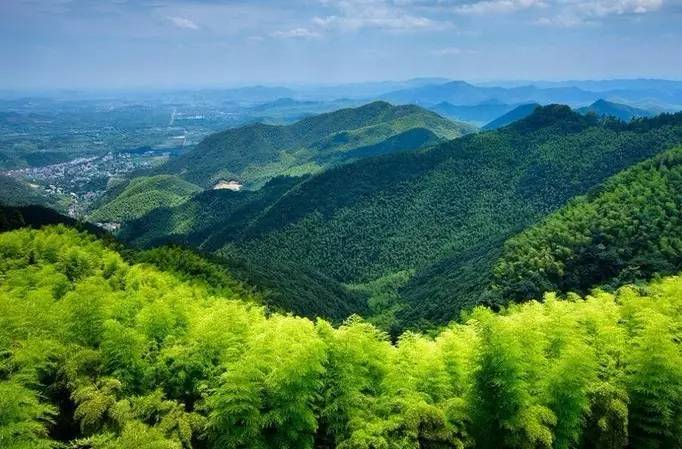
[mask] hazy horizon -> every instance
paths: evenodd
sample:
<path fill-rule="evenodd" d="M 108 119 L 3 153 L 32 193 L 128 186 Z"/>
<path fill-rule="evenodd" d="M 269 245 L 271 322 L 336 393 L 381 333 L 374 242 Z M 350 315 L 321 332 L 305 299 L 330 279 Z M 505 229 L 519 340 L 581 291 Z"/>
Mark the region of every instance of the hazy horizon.
<path fill-rule="evenodd" d="M 62 89 L 99 90 L 202 88 L 217 88 L 256 85 L 338 84 L 433 77 L 479 82 L 523 80 L 679 79 L 682 73 L 678 47 L 682 37 L 682 0 L 295 0 L 288 3 L 270 0 L 4 0 L 0 5 L 0 57 L 3 62 L 0 81 L 3 90 L 39 90 Z"/>

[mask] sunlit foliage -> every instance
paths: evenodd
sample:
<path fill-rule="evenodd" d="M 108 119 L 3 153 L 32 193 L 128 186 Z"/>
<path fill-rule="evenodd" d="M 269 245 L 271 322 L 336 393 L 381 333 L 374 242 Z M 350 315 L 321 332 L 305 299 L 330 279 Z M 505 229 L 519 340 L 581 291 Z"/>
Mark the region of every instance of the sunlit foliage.
<path fill-rule="evenodd" d="M 60 225 L 39 230 L 21 230 L 0 234 L 0 447 L 15 449 L 67 447 L 77 449 L 310 448 L 380 449 L 493 448 L 497 449 L 638 448 L 682 449 L 682 277 L 659 280 L 644 288 L 624 287 L 614 294 L 598 291 L 587 297 L 546 295 L 543 302 L 531 301 L 494 313 L 484 308 L 473 309 L 464 322 L 447 327 L 432 338 L 407 332 L 394 343 L 372 325 L 355 316 L 336 328 L 322 319 L 317 321 L 266 312 L 251 301 L 243 301 L 238 290 L 212 290 L 205 281 L 192 283 L 183 269 L 163 271 L 146 263 L 131 264 L 94 237 Z"/>

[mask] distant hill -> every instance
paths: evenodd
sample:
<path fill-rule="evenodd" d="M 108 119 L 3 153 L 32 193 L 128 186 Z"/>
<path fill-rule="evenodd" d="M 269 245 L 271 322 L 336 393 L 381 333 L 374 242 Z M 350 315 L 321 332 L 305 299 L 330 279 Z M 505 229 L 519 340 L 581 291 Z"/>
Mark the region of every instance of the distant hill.
<path fill-rule="evenodd" d="M 486 124 L 482 129 L 487 130 L 491 130 L 503 127 L 522 119 L 532 114 L 540 105 L 536 103 L 531 103 L 529 104 L 521 105 Z"/>
<path fill-rule="evenodd" d="M 378 144 L 387 139 L 414 128 L 425 128 L 440 138 L 451 139 L 476 130 L 472 126 L 448 120 L 432 112 L 413 105 L 393 106 L 384 102 L 374 102 L 361 107 L 344 109 L 307 118 L 288 126 L 279 126 L 255 124 L 214 134 L 203 140 L 196 148 L 161 167 L 158 172 L 177 175 L 193 183 L 206 187 L 222 179 L 240 181 L 248 187 L 258 187 L 277 175 L 298 175 L 317 171 L 349 158 L 345 154 L 362 147 Z"/>
<path fill-rule="evenodd" d="M 284 177 L 256 192 L 231 192 L 223 194 L 201 194 L 178 207 L 156 211 L 124 226 L 121 235 L 139 245 L 177 240 L 216 254 L 229 254 L 235 248 L 260 264 L 285 263 L 317 271 L 338 282 L 376 286 L 384 279 L 397 279 L 394 295 L 381 292 L 383 304 L 377 314 L 394 305 L 397 326 L 416 326 L 443 322 L 456 317 L 461 307 L 489 300 L 483 295 L 502 241 L 565 204 L 573 196 L 585 193 L 619 171 L 682 142 L 682 114 L 666 115 L 627 124 L 581 115 L 564 106 L 538 107 L 533 114 L 502 129 L 470 135 L 422 150 L 400 152 L 362 160 L 299 179 Z"/>
<path fill-rule="evenodd" d="M 476 86 L 463 81 L 453 81 L 445 84 L 430 85 L 396 91 L 385 94 L 382 98 L 395 103 L 411 103 L 423 105 L 432 105 L 444 102 L 460 105 L 476 105 L 484 102 L 495 101 L 510 104 L 515 104 L 532 102 L 543 103 L 560 103 L 572 105 L 576 105 L 595 100 L 599 98 L 598 94 L 573 87 L 563 87 L 541 88 L 532 85 L 506 88 L 502 87 L 492 87 Z"/>
<path fill-rule="evenodd" d="M 588 106 L 577 109 L 577 112 L 584 114 L 593 113 L 604 117 L 608 116 L 617 118 L 623 121 L 628 122 L 634 118 L 643 117 L 651 117 L 657 114 L 650 111 L 623 104 L 607 101 L 603 99 L 600 99 Z"/>
<path fill-rule="evenodd" d="M 430 107 L 429 109 L 445 117 L 455 120 L 471 123 L 477 126 L 481 126 L 508 112 L 514 108 L 514 105 L 506 104 L 493 101 L 486 102 L 474 105 L 454 105 L 445 101 Z"/>
<path fill-rule="evenodd" d="M 109 201 L 102 204 L 88 215 L 89 220 L 95 222 L 119 222 L 131 220 L 138 218 L 150 211 L 159 207 L 167 207 L 179 204 L 194 194 L 203 191 L 200 187 L 174 176 L 166 175 L 158 175 L 156 176 L 135 178 L 128 182 L 119 194 Z"/>
<path fill-rule="evenodd" d="M 357 107 L 365 103 L 359 100 L 344 99 L 325 101 L 304 101 L 291 98 L 280 98 L 274 101 L 263 103 L 241 110 L 242 114 L 247 115 L 251 117 L 250 122 L 265 123 L 275 125 L 287 125 L 308 117 L 345 108 Z"/>

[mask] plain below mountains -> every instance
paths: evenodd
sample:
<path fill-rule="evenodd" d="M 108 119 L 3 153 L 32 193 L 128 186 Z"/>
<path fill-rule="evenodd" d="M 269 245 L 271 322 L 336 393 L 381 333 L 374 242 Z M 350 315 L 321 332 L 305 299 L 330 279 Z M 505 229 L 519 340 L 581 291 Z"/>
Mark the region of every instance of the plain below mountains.
<path fill-rule="evenodd" d="M 188 181 L 203 187 L 209 187 L 221 180 L 241 182 L 247 188 L 260 187 L 270 179 L 280 175 L 298 175 L 317 172 L 328 167 L 371 155 L 417 148 L 426 145 L 430 145 L 476 131 L 473 126 L 454 122 L 414 105 L 394 106 L 385 102 L 374 102 L 361 107 L 344 109 L 307 118 L 288 126 L 256 124 L 228 130 L 209 136 L 191 151 L 159 168 L 158 173 L 177 175 Z"/>

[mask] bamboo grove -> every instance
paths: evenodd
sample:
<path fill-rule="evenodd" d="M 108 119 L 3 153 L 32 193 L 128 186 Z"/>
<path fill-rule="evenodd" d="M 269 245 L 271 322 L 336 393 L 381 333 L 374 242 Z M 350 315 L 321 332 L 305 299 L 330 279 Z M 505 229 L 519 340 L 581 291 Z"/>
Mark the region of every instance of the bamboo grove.
<path fill-rule="evenodd" d="M 127 262 L 116 250 L 92 236 L 61 225 L 35 230 L 19 230 L 0 234 L 0 445 L 3 449 L 66 448 L 82 449 L 281 448 L 399 449 L 416 448 L 600 448 L 682 449 L 682 277 L 661 278 L 643 287 L 623 287 L 613 294 L 597 291 L 586 297 L 545 295 L 544 300 L 512 305 L 497 313 L 477 307 L 433 337 L 405 332 L 396 342 L 360 318 L 352 317 L 337 328 L 326 322 L 273 313 L 226 290 L 219 295 L 204 282 L 180 277 L 147 264 Z"/>

